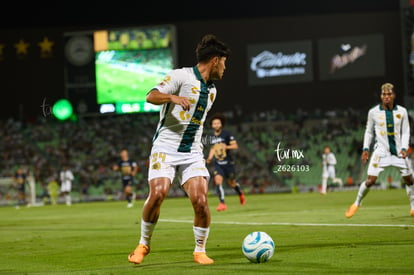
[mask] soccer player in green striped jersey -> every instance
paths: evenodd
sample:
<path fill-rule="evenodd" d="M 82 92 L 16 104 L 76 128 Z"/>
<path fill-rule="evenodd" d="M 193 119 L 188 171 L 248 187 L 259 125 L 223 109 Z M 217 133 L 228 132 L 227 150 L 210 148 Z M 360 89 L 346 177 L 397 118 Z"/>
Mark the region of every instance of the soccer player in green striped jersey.
<path fill-rule="evenodd" d="M 190 200 L 194 210 L 194 219 L 193 230 L 195 241 L 195 248 L 193 252 L 194 261 L 200 264 L 211 264 L 215 261 L 206 255 L 206 244 L 210 228 L 210 212 L 207 199 L 209 175 L 203 155 L 203 145 L 201 140 L 204 122 L 209 111 L 216 97 L 216 88 L 213 81 L 222 79 L 226 68 L 225 64 L 230 52 L 229 47 L 214 35 L 206 34 L 196 47 L 197 64 L 192 67 L 184 67 L 173 70 L 165 76 L 162 82 L 155 86 L 147 95 L 147 102 L 161 106 L 159 122 L 153 140 L 149 161 L 149 170 L 148 177 L 150 191 L 142 210 L 140 239 L 137 247 L 128 257 L 129 262 L 139 264 L 150 251 L 150 243 L 154 229 L 159 217 L 162 203 L 168 194 L 170 186 L 175 178 L 179 180 Z"/>

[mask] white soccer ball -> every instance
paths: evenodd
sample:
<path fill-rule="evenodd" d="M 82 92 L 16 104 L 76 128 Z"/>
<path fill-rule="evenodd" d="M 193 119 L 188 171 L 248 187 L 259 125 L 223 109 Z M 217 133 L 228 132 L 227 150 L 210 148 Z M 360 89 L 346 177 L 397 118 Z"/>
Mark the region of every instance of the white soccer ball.
<path fill-rule="evenodd" d="M 242 244 L 242 251 L 244 255 L 250 262 L 257 263 L 262 263 L 267 261 L 274 255 L 275 245 L 273 240 L 267 233 L 260 231 L 252 232 L 245 237 Z"/>

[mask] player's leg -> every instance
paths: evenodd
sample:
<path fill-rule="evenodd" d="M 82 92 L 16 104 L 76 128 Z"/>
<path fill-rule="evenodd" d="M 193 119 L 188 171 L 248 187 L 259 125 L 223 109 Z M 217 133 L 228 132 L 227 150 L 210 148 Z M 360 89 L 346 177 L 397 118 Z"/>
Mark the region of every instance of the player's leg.
<path fill-rule="evenodd" d="M 327 168 L 323 168 L 322 175 L 322 181 L 321 186 L 320 193 L 324 195 L 327 193 L 327 187 L 329 174 Z"/>
<path fill-rule="evenodd" d="M 202 176 L 198 176 L 188 179 L 183 185 L 184 189 L 188 195 L 193 207 L 195 215 L 194 220 L 193 231 L 195 239 L 194 259 L 197 263 L 202 264 L 212 264 L 214 261 L 206 255 L 206 243 L 208 238 L 210 227 L 210 212 L 207 199 L 208 189 L 208 184 L 206 178 Z"/>
<path fill-rule="evenodd" d="M 324 176 L 322 178 L 322 182 L 320 192 L 321 194 L 325 195 L 327 192 L 328 177 Z"/>
<path fill-rule="evenodd" d="M 224 211 L 227 209 L 227 205 L 225 203 L 225 195 L 223 185 L 224 176 L 224 172 L 222 168 L 219 166 L 217 164 L 213 173 L 214 175 L 213 180 L 216 188 L 216 192 L 219 199 L 219 204 L 216 209 L 218 211 Z"/>
<path fill-rule="evenodd" d="M 241 189 L 240 184 L 236 181 L 235 177 L 235 173 L 234 166 L 228 166 L 225 172 L 228 180 L 227 181 L 229 186 L 235 190 L 239 197 L 240 204 L 244 205 L 245 203 L 245 197 L 243 192 Z"/>
<path fill-rule="evenodd" d="M 132 193 L 132 189 L 131 180 L 127 180 L 123 179 L 122 181 L 123 187 L 124 196 L 127 201 L 127 207 L 129 208 L 133 206 Z"/>
<path fill-rule="evenodd" d="M 368 176 L 366 180 L 361 183 L 359 187 L 355 202 L 346 210 L 345 215 L 347 218 L 351 218 L 358 210 L 362 203 L 362 201 L 368 193 L 370 189 L 376 182 L 378 176 L 384 169 L 386 167 L 391 165 L 390 159 L 386 158 L 381 158 L 377 155 L 375 150 L 372 155 L 371 159 L 369 163 L 367 172 Z"/>
<path fill-rule="evenodd" d="M 407 195 L 408 195 L 410 203 L 410 215 L 414 217 L 414 190 L 413 179 L 412 175 L 407 175 L 409 176 L 403 176 L 404 181 Z"/>
<path fill-rule="evenodd" d="M 347 209 L 346 214 L 345 214 L 347 218 L 351 218 L 358 210 L 362 203 L 363 198 L 367 195 L 369 191 L 371 186 L 375 184 L 377 177 L 377 176 L 368 175 L 367 179 L 361 183 L 359 188 L 358 191 L 355 202 Z"/>
<path fill-rule="evenodd" d="M 160 213 L 161 206 L 164 200 L 168 194 L 170 188 L 171 182 L 170 178 L 164 177 L 156 178 L 150 180 L 149 185 L 149 193 L 142 210 L 141 227 L 141 232 L 139 244 L 132 253 L 128 256 L 128 260 L 133 263 L 137 264 L 141 263 L 143 259 L 150 251 L 150 243 L 154 229 L 159 217 Z"/>
<path fill-rule="evenodd" d="M 336 176 L 336 173 L 335 166 L 331 166 L 330 169 L 331 167 L 330 175 L 332 183 L 334 183 L 338 184 L 341 189 L 343 187 L 343 183 L 342 179 Z"/>
<path fill-rule="evenodd" d="M 71 193 L 70 194 L 71 190 L 71 182 L 67 182 L 65 188 L 65 199 L 66 205 L 70 206 L 72 204 Z"/>

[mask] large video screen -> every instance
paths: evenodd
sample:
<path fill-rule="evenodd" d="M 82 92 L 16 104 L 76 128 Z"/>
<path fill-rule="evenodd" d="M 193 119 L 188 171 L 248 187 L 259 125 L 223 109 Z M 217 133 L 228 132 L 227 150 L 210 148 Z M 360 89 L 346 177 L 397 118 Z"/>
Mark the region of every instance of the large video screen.
<path fill-rule="evenodd" d="M 104 110 L 111 110 L 118 113 L 135 112 L 146 112 L 159 111 L 160 107 L 146 102 L 146 96 L 152 87 L 162 80 L 167 73 L 174 68 L 176 63 L 175 42 L 175 32 L 173 26 L 155 27 L 131 29 L 98 31 L 94 33 L 95 65 L 96 89 L 96 95 L 97 103 L 105 106 Z M 111 103 L 113 108 L 109 107 Z"/>
<path fill-rule="evenodd" d="M 313 80 L 312 47 L 312 42 L 307 40 L 305 41 L 277 42 L 273 43 L 254 44 L 248 45 L 247 51 L 248 65 L 248 81 L 249 85 L 262 85 L 286 83 L 307 82 Z"/>
<path fill-rule="evenodd" d="M 385 70 L 384 39 L 382 34 L 368 34 L 368 35 L 340 37 L 320 39 L 318 43 L 319 69 L 319 75 L 321 80 L 356 78 L 382 76 L 385 74 Z"/>

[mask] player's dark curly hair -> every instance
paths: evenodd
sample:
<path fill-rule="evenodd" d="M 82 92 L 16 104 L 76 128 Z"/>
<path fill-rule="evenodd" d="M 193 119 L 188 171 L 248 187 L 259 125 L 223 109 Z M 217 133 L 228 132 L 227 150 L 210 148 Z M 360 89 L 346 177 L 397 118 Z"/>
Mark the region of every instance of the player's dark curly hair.
<path fill-rule="evenodd" d="M 230 50 L 228 46 L 223 42 L 218 39 L 215 35 L 211 34 L 206 34 L 198 44 L 195 51 L 196 53 L 197 62 L 206 62 L 210 60 L 212 58 L 217 56 L 220 57 L 229 57 L 231 51 Z"/>
<path fill-rule="evenodd" d="M 226 122 L 226 120 L 225 116 L 221 113 L 215 113 L 215 115 L 214 113 L 210 119 L 210 126 L 212 126 L 212 124 L 213 120 L 218 119 L 221 121 L 222 126 L 224 126 Z"/>

